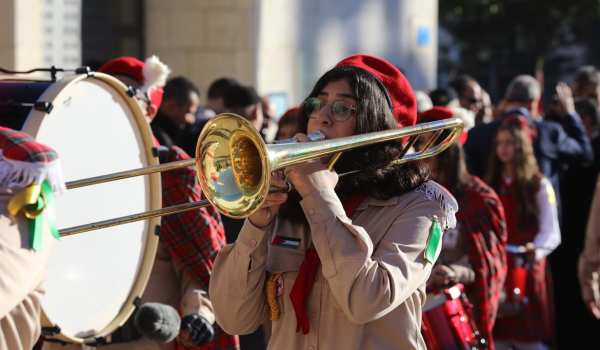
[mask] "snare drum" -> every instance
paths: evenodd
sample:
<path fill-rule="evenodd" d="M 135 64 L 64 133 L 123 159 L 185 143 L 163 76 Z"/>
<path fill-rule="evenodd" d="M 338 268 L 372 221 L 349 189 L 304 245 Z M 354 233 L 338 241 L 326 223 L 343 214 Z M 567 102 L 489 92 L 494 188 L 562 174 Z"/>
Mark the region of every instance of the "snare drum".
<path fill-rule="evenodd" d="M 66 182 L 109 173 L 158 164 L 158 159 L 153 155 L 151 131 L 138 104 L 128 93 L 128 88 L 113 77 L 100 73 L 69 76 L 55 82 L 12 80 L 0 80 L 0 124 L 27 132 L 39 142 L 49 145 L 59 153 Z M 153 264 L 158 242 L 156 233 L 160 217 L 61 238 L 50 256 L 45 288 L 46 294 L 42 301 L 42 325 L 46 336 L 73 343 L 92 343 L 109 334 L 126 321 L 134 310 L 134 303 L 144 290 Z M 153 174 L 68 191 L 56 199 L 58 229 L 160 208 L 161 204 L 160 174 Z"/>
<path fill-rule="evenodd" d="M 508 256 L 510 266 L 508 270 L 505 285 L 506 302 L 509 302 L 523 305 L 528 303 L 527 292 L 528 269 L 524 263 L 524 259 L 517 257 Z"/>
<path fill-rule="evenodd" d="M 484 340 L 480 335 L 471 317 L 465 307 L 466 298 L 461 284 L 457 284 L 438 293 L 428 294 L 426 303 L 423 308 L 422 326 L 421 330 L 428 350 L 462 350 L 483 349 L 487 348 Z"/>
<path fill-rule="evenodd" d="M 525 258 L 526 250 L 524 246 L 517 246 L 508 244 L 507 247 L 508 270 L 505 285 L 505 294 L 506 302 L 522 305 L 528 304 L 527 292 L 528 274 L 529 267 L 526 263 Z"/>

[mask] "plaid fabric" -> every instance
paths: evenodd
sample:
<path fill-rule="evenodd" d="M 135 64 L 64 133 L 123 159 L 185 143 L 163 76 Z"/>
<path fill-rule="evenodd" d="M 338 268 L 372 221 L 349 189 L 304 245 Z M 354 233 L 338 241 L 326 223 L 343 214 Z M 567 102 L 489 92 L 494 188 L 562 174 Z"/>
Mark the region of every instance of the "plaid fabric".
<path fill-rule="evenodd" d="M 163 217 L 160 230 L 160 239 L 166 246 L 174 262 L 178 265 L 183 267 L 184 272 L 194 277 L 204 290 L 208 291 L 210 277 L 214 262 L 218 252 L 225 244 L 225 237 L 219 213 L 211 206 L 206 208 L 197 209 Z M 163 206 L 168 206 L 201 200 L 201 190 L 196 181 L 194 168 L 183 168 L 162 173 L 163 199 Z M 208 345 L 194 348 L 194 350 L 239 349 L 239 337 L 227 334 L 215 323 L 215 340 Z M 173 161 L 189 159 L 188 155 L 178 147 L 174 146 L 170 149 L 168 161 Z M 185 347 L 178 345 L 178 349 L 190 349 Z"/>
<path fill-rule="evenodd" d="M 488 341 L 489 349 L 494 350 L 494 344 L 492 334 L 498 310 L 500 296 L 503 289 L 507 271 L 506 251 L 507 231 L 504 210 L 501 202 L 495 191 L 474 175 L 471 184 L 458 199 L 460 209 L 457 213 L 457 219 L 469 245 L 469 261 L 475 272 L 475 281 L 466 287 L 466 293 L 474 307 L 476 324 L 483 337 Z"/>
<path fill-rule="evenodd" d="M 32 163 L 49 163 L 57 159 L 58 157 L 57 153 L 51 148 L 37 142 L 29 135 L 23 132 L 16 131 L 5 127 L 0 127 L 0 148 L 4 157 L 12 160 L 21 161 Z"/>

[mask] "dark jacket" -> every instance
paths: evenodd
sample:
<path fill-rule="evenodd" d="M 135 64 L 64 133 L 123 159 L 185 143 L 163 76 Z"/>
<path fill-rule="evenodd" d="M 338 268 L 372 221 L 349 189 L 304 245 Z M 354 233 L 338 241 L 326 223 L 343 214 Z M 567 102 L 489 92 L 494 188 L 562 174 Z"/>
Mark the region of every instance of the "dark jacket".
<path fill-rule="evenodd" d="M 464 148 L 466 153 L 468 169 L 474 175 L 483 177 L 487 171 L 489 160 L 494 151 L 494 141 L 497 130 L 505 117 L 512 115 L 523 115 L 537 131 L 537 136 L 534 141 L 534 152 L 541 172 L 553 183 L 557 197 L 560 193 L 559 178 L 560 171 L 570 164 L 579 163 L 588 163 L 593 161 L 593 154 L 592 147 L 580 119 L 577 114 L 567 114 L 560 119 L 560 123 L 552 121 L 533 119 L 527 110 L 520 108 L 508 112 L 494 122 L 477 126 L 469 131 L 468 138 Z"/>
<path fill-rule="evenodd" d="M 158 140 L 160 144 L 169 148 L 175 145 L 178 145 L 177 140 L 180 138 L 181 128 L 170 120 L 165 114 L 159 112 L 155 117 L 150 124 L 152 131 L 154 135 Z"/>

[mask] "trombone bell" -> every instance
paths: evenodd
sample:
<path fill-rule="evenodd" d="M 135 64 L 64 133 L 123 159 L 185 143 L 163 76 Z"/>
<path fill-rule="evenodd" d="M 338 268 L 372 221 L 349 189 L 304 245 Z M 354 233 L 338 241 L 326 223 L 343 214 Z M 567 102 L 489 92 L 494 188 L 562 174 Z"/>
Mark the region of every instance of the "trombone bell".
<path fill-rule="evenodd" d="M 196 169 L 198 178 L 205 196 L 223 214 L 233 218 L 243 218 L 256 210 L 264 201 L 268 192 L 269 181 L 270 169 L 266 147 L 260 135 L 248 121 L 243 118 L 233 114 L 222 114 L 209 121 L 200 134 L 196 149 Z"/>

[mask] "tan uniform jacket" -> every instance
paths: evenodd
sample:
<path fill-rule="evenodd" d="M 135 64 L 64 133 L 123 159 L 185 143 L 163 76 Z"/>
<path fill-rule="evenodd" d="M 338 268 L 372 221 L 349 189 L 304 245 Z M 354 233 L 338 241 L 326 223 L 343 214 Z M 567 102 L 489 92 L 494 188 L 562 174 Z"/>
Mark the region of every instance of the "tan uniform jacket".
<path fill-rule="evenodd" d="M 6 194 L 0 194 L 0 350 L 10 350 L 31 349 L 39 337 L 41 330 L 39 321 L 41 309 L 40 301 L 43 294 L 42 284 L 46 272 L 48 259 L 54 243 L 54 239 L 48 231 L 44 233 L 41 250 L 36 252 L 30 249 L 28 224 L 22 218 L 14 221 L 9 218 L 6 209 L 8 200 L 13 196 Z"/>
<path fill-rule="evenodd" d="M 273 321 L 268 349 L 342 349 L 346 350 L 426 349 L 420 331 L 422 305 L 425 301 L 425 284 L 431 271 L 431 264 L 425 261 L 424 253 L 434 214 L 440 219 L 443 228 L 447 222 L 454 226 L 454 216 L 457 206 L 453 197 L 440 186 L 430 181 L 417 190 L 384 201 L 367 198 L 356 210 L 351 221 L 346 215 L 339 199 L 333 191 L 322 190 L 303 199 L 301 204 L 310 226 L 310 230 L 292 226 L 287 222 L 275 222 L 263 230 L 246 221 L 235 244 L 226 246 L 217 257 L 209 289 L 218 323 L 230 334 L 248 334 L 267 321 L 268 309 L 264 289 L 266 279 L 270 274 L 282 272 L 282 284 L 277 299 L 281 312 L 279 320 Z M 310 332 L 306 335 L 296 332 L 296 319 L 289 295 L 306 250 L 312 242 L 322 262 L 307 304 L 307 312 L 310 322 Z M 297 249 L 271 244 L 274 235 L 300 240 Z"/>
<path fill-rule="evenodd" d="M 579 259 L 578 274 L 582 292 L 582 296 L 585 302 L 595 301 L 598 306 L 600 306 L 600 176 L 597 182 L 592 205 L 590 209 L 586 231 L 585 244 L 584 249 Z"/>
<path fill-rule="evenodd" d="M 172 261 L 169 254 L 163 245 L 159 244 L 158 251 L 148 284 L 142 297 L 142 302 L 158 302 L 170 305 L 185 315 L 192 313 L 198 313 L 206 318 L 209 322 L 214 323 L 215 319 L 211 302 L 208 299 L 206 291 L 201 290 L 195 280 L 181 270 L 180 266 L 175 266 Z M 136 341 L 97 347 L 102 350 L 175 350 L 175 342 L 164 344 L 160 344 L 145 338 Z M 80 349 L 83 347 L 74 345 L 66 346 L 46 342 L 44 346 L 43 350 L 71 350 Z"/>

